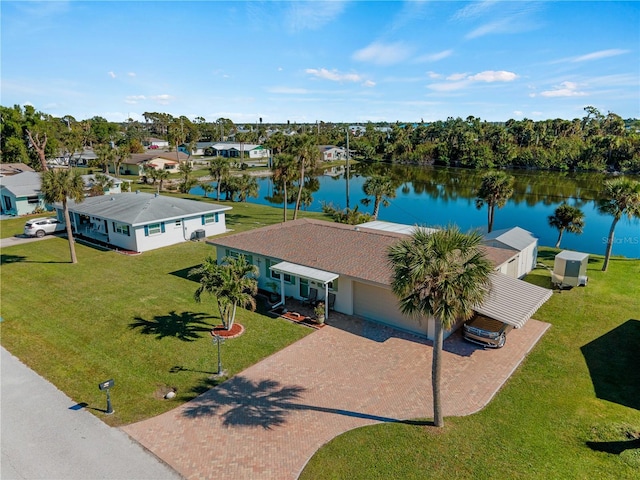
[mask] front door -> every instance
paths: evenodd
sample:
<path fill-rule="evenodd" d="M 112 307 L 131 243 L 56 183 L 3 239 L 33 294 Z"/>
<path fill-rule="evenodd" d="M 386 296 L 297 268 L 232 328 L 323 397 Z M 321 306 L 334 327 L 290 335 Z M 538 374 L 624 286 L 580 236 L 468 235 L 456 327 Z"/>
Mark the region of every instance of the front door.
<path fill-rule="evenodd" d="M 299 293 L 301 298 L 308 298 L 309 294 L 309 287 L 308 280 L 303 278 L 300 278 L 299 287 Z"/>

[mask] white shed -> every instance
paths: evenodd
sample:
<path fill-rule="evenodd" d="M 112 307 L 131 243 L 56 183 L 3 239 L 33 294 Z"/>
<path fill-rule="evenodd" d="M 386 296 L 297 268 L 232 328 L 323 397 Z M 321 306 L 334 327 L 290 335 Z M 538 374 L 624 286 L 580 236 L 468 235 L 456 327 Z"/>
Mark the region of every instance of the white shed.
<path fill-rule="evenodd" d="M 555 256 L 554 265 L 554 269 L 552 273 L 552 283 L 560 288 L 578 286 L 586 286 L 587 282 L 587 267 L 589 255 L 585 253 L 564 250 Z"/>
<path fill-rule="evenodd" d="M 519 227 L 514 227 L 509 229 L 497 230 L 484 235 L 483 243 L 488 246 L 511 250 L 514 252 L 514 256 L 505 269 L 500 271 L 514 278 L 522 278 L 534 269 L 537 261 L 538 239 L 530 232 Z"/>

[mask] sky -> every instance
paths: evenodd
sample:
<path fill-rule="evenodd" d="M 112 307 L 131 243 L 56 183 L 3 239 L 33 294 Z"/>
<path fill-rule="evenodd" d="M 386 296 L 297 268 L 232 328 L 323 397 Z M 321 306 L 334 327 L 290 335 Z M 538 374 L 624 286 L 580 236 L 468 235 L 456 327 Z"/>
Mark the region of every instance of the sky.
<path fill-rule="evenodd" d="M 212 120 L 229 117 L 235 124 L 258 123 L 373 122 L 427 122 L 472 116 L 485 120 L 579 118 L 585 116 L 584 107 L 590 106 L 628 118 L 640 118 L 640 2 L 540 1 L 304 1 L 17 1 L 1 1 L 0 105 L 29 105 L 54 116 L 70 115 L 79 120 L 100 116 L 110 121 L 142 120 L 145 111 Z"/>

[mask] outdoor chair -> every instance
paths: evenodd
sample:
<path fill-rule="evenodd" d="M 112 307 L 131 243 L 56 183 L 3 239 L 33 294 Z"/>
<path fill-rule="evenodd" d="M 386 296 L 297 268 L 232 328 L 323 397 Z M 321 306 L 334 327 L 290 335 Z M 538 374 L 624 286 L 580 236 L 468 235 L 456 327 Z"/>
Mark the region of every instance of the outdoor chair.
<path fill-rule="evenodd" d="M 313 287 L 309 289 L 309 294 L 308 298 L 305 299 L 301 302 L 306 305 L 315 305 L 317 301 L 318 297 L 318 291 L 317 289 Z"/>
<path fill-rule="evenodd" d="M 333 293 L 329 293 L 328 295 L 328 299 L 327 306 L 329 310 L 330 311 L 334 310 L 335 301 L 336 299 L 336 295 Z"/>

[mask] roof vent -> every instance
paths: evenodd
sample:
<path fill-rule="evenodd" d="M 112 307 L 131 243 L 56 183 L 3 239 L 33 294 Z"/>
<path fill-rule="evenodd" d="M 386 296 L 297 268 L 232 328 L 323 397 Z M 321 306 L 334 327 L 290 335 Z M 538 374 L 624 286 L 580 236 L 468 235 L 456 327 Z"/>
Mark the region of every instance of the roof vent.
<path fill-rule="evenodd" d="M 360 228 L 356 226 L 354 229 L 356 231 L 360 231 Z"/>

